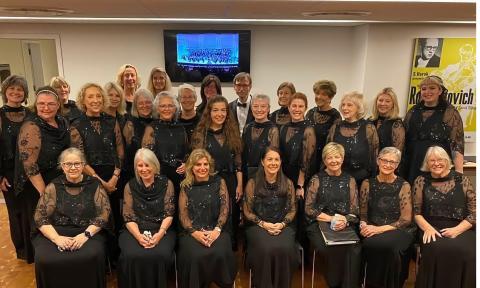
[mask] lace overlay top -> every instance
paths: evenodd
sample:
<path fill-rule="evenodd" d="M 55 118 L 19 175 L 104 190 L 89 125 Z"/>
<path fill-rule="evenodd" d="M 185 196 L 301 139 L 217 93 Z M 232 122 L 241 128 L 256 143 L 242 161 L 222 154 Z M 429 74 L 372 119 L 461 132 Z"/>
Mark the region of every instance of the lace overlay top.
<path fill-rule="evenodd" d="M 53 180 L 46 188 L 44 193 L 40 198 L 37 205 L 34 216 L 36 227 L 40 227 L 44 225 L 63 226 L 72 226 L 86 228 L 90 225 L 94 225 L 103 228 L 109 228 L 110 205 L 108 196 L 98 180 L 87 175 L 83 175 L 83 180 L 79 183 L 70 183 L 63 174 Z"/>
<path fill-rule="evenodd" d="M 277 127 L 273 122 L 269 121 L 262 123 L 258 123 L 254 121 L 247 124 L 242 135 L 244 145 L 243 156 L 243 163 L 248 167 L 258 167 L 260 163 L 261 157 L 265 150 L 270 147 L 279 149 L 279 132 Z"/>
<path fill-rule="evenodd" d="M 0 142 L 2 147 L 0 150 L 0 178 L 5 175 L 5 172 L 14 170 L 14 165 L 18 135 L 22 124 L 24 120 L 31 112 L 25 107 L 12 107 L 5 105 L 0 108 Z"/>
<path fill-rule="evenodd" d="M 218 176 L 210 176 L 210 180 L 203 182 L 196 182 L 190 187 L 181 189 L 179 197 L 179 217 L 181 225 L 184 231 L 189 234 L 203 229 L 208 230 L 212 230 L 216 227 L 222 228 L 226 223 L 229 215 L 228 198 L 228 191 L 224 180 Z"/>
<path fill-rule="evenodd" d="M 378 118 L 372 121 L 375 126 L 376 127 L 379 139 L 379 151 L 384 148 L 393 146 L 397 148 L 401 151 L 403 151 L 405 142 L 405 128 L 401 119 L 387 119 L 384 117 L 379 116 Z"/>
<path fill-rule="evenodd" d="M 129 116 L 127 120 L 123 129 L 123 134 L 125 141 L 125 154 L 124 165 L 123 169 L 125 169 L 133 175 L 134 171 L 134 157 L 137 150 L 141 147 L 141 143 L 144 133 L 145 129 L 148 124 L 152 122 L 153 118 L 135 117 Z"/>
<path fill-rule="evenodd" d="M 72 100 L 68 100 L 68 102 L 64 104 L 63 103 L 62 116 L 63 116 L 71 123 L 82 115 L 82 111 L 77 107 L 76 102 Z"/>
<path fill-rule="evenodd" d="M 337 109 L 333 108 L 327 111 L 321 111 L 318 107 L 314 107 L 308 111 L 305 118 L 311 123 L 315 130 L 317 151 L 317 161 L 320 160 L 321 162 L 321 156 L 323 148 L 326 144 L 327 137 L 330 129 L 333 124 L 341 119 L 341 115 Z"/>
<path fill-rule="evenodd" d="M 269 120 L 276 124 L 279 129 L 284 125 L 290 122 L 291 122 L 291 116 L 287 107 L 281 107 L 281 108 L 271 113 L 269 117 Z"/>
<path fill-rule="evenodd" d="M 139 181 L 135 178 L 131 179 L 125 187 L 124 194 L 123 216 L 125 223 L 131 222 L 135 222 L 141 230 L 158 230 L 163 220 L 168 217 L 173 217 L 175 212 L 175 198 L 173 184 L 164 176 L 155 176 L 154 183 L 149 187 L 145 187 L 144 183 Z"/>
<path fill-rule="evenodd" d="M 197 112 L 193 118 L 187 119 L 183 119 L 180 114 L 178 118 L 177 119 L 178 123 L 183 126 L 187 134 L 188 139 L 188 143 L 190 143 L 192 135 L 197 125 L 200 120 L 200 116 L 202 116 Z"/>

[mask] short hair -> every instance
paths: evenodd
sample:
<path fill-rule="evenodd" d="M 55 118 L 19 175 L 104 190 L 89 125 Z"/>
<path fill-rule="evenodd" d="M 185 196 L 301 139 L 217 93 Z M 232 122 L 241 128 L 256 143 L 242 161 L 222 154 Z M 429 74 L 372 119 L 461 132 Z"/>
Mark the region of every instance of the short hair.
<path fill-rule="evenodd" d="M 402 153 L 401 152 L 398 148 L 392 146 L 390 147 L 385 147 L 379 152 L 378 157 L 379 158 L 380 158 L 385 155 L 390 155 L 388 154 L 394 155 L 397 159 L 398 163 L 399 162 L 401 161 L 401 157 Z"/>
<path fill-rule="evenodd" d="M 193 172 L 193 168 L 197 162 L 201 159 L 206 158 L 209 164 L 209 175 L 211 176 L 215 175 L 215 162 L 213 158 L 207 150 L 201 148 L 197 148 L 192 151 L 189 156 L 185 164 L 185 178 L 181 183 L 181 187 L 184 188 L 190 187 L 193 183 L 195 179 Z"/>
<path fill-rule="evenodd" d="M 153 171 L 155 175 L 159 174 L 160 172 L 160 163 L 157 157 L 154 152 L 147 148 L 139 148 L 135 154 L 134 159 L 134 169 L 136 180 L 141 183 L 141 179 L 138 173 L 137 169 L 137 165 L 139 161 L 142 161 L 149 165 L 149 166 L 153 168 Z"/>
<path fill-rule="evenodd" d="M 366 113 L 364 100 L 363 99 L 364 97 L 362 93 L 356 91 L 352 91 L 347 93 L 342 97 L 339 107 L 339 108 L 341 112 L 341 107 L 343 102 L 348 100 L 349 101 L 353 102 L 357 107 L 358 111 L 357 112 L 357 117 L 360 119 L 364 117 Z"/>
<path fill-rule="evenodd" d="M 244 79 L 248 79 L 250 87 L 252 84 L 252 80 L 250 74 L 246 72 L 241 72 L 237 74 L 236 74 L 233 80 L 233 84 L 235 85 L 237 81 Z"/>
<path fill-rule="evenodd" d="M 54 88 L 54 89 L 58 89 L 65 85 L 66 86 L 70 89 L 70 85 L 69 84 L 63 77 L 59 76 L 55 76 L 51 78 L 50 82 L 50 86 Z"/>
<path fill-rule="evenodd" d="M 150 73 L 147 87 L 153 95 L 157 94 L 155 91 L 155 89 L 153 83 L 153 77 L 154 73 L 158 72 L 162 73 L 165 77 L 165 86 L 164 91 L 168 91 L 172 89 L 172 83 L 170 78 L 166 71 L 163 67 L 157 67 L 159 66 L 152 68 L 151 72 Z"/>
<path fill-rule="evenodd" d="M 1 91 L 3 103 L 5 104 L 9 101 L 8 100 L 6 96 L 6 91 L 9 87 L 16 86 L 20 86 L 22 89 L 24 93 L 24 98 L 22 102 L 27 103 L 29 91 L 28 86 L 28 84 L 25 78 L 21 76 L 17 75 L 10 75 L 2 82 L 1 87 Z"/>
<path fill-rule="evenodd" d="M 289 106 L 290 106 L 293 100 L 298 99 L 303 100 L 305 104 L 305 108 L 309 107 L 308 106 L 308 102 L 307 98 L 305 94 L 300 92 L 296 92 L 290 97 Z"/>
<path fill-rule="evenodd" d="M 130 113 L 134 117 L 139 117 L 138 110 L 138 98 L 141 97 L 147 98 L 151 103 L 152 105 L 152 110 L 151 114 L 152 118 L 156 118 L 156 111 L 153 106 L 154 100 L 152 93 L 148 90 L 144 88 L 139 88 L 141 89 L 136 90 L 134 94 L 134 97 Z"/>
<path fill-rule="evenodd" d="M 63 110 L 63 106 L 61 102 L 61 100 L 57 92 L 53 87 L 49 86 L 43 86 L 38 88 L 35 92 L 35 96 L 33 106 L 30 108 L 36 115 L 38 111 L 37 108 L 38 95 L 45 94 L 49 95 L 54 96 L 56 100 L 59 105 L 59 107 L 57 111 L 57 115 L 61 115 Z"/>
<path fill-rule="evenodd" d="M 420 170 L 424 172 L 430 172 L 430 169 L 428 163 L 430 157 L 432 156 L 436 156 L 443 160 L 446 160 L 447 162 L 448 169 L 450 169 L 453 167 L 453 163 L 450 156 L 448 154 L 442 147 L 438 146 L 431 146 L 433 147 L 429 147 L 426 153 L 421 167 Z"/>
<path fill-rule="evenodd" d="M 62 151 L 58 158 L 58 166 L 61 170 L 61 165 L 64 161 L 65 158 L 69 155 L 73 154 L 79 157 L 82 162 L 85 163 L 86 163 L 86 158 L 83 152 L 79 149 L 74 147 L 70 147 Z"/>
<path fill-rule="evenodd" d="M 254 94 L 251 101 L 253 105 L 253 101 L 258 100 L 263 100 L 268 102 L 268 105 L 270 105 L 270 98 L 269 96 L 265 94 L 257 93 L 258 94 Z"/>
<path fill-rule="evenodd" d="M 192 91 L 195 98 L 195 102 L 197 99 L 197 95 L 195 89 L 195 87 L 193 85 L 185 83 L 184 83 L 178 87 L 177 90 L 178 91 L 177 94 L 178 101 L 182 100 L 180 99 L 183 94 L 183 91 L 186 90 Z"/>
<path fill-rule="evenodd" d="M 171 92 L 167 91 L 162 91 L 155 96 L 154 105 L 153 103 L 154 109 L 156 112 L 161 98 L 167 98 L 171 99 L 174 105 L 176 110 L 174 114 L 174 119 L 175 119 L 180 110 L 179 107 L 180 106 L 176 98 Z"/>
<path fill-rule="evenodd" d="M 277 91 L 277 96 L 279 92 L 279 91 L 284 88 L 286 87 L 286 88 L 290 89 L 290 90 L 292 94 L 292 95 L 297 92 L 296 91 L 294 84 L 291 82 L 283 82 L 278 86 Z"/>
<path fill-rule="evenodd" d="M 105 90 L 98 84 L 89 82 L 85 84 L 81 87 L 79 92 L 77 96 L 76 103 L 76 104 L 80 111 L 86 112 L 86 108 L 84 104 L 85 93 L 88 88 L 92 88 L 93 87 L 98 89 L 102 97 L 103 103 L 102 111 L 104 110 L 107 104 L 108 99 L 107 98 Z"/>
<path fill-rule="evenodd" d="M 387 113 L 386 118 L 389 119 L 395 119 L 399 118 L 399 109 L 398 100 L 396 94 L 391 87 L 386 87 L 381 90 L 377 95 L 374 101 L 372 111 L 372 119 L 374 120 L 378 119 L 379 115 L 377 104 L 378 98 L 382 95 L 389 95 L 392 100 L 393 106 L 392 110 Z"/>
<path fill-rule="evenodd" d="M 325 145 L 322 151 L 322 160 L 325 161 L 326 157 L 327 157 L 333 154 L 339 154 L 343 159 L 345 156 L 345 152 L 344 148 L 341 144 L 334 142 L 329 142 L 329 143 Z"/>
<path fill-rule="evenodd" d="M 117 112 L 122 115 L 124 115 L 126 112 L 126 103 L 123 89 L 117 84 L 114 82 L 107 82 L 104 87 L 104 89 L 108 97 L 108 91 L 112 89 L 116 91 L 120 97 L 120 104 L 118 108 L 117 106 Z M 109 103 L 109 99 L 107 99 L 108 101 Z"/>
<path fill-rule="evenodd" d="M 130 64 L 123 64 L 119 69 L 117 73 L 116 81 L 118 85 L 124 89 L 123 84 L 123 76 L 127 68 L 131 68 L 135 70 L 136 74 L 136 89 L 138 89 L 141 85 L 141 79 L 137 69 L 134 65 Z"/>
<path fill-rule="evenodd" d="M 335 96 L 337 92 L 337 88 L 335 83 L 333 81 L 327 80 L 320 80 L 316 82 L 315 82 L 313 86 L 313 92 L 316 94 L 323 92 L 331 99 Z"/>

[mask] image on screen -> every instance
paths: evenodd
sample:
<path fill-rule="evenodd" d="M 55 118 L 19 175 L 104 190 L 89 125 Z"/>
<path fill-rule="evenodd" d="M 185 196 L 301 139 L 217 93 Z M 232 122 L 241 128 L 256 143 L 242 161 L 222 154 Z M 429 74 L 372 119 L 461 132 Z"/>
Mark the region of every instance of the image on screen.
<path fill-rule="evenodd" d="M 218 34 L 216 33 L 192 34 L 181 34 L 181 33 L 177 35 L 177 64 L 184 66 L 197 67 L 201 66 L 218 67 L 230 67 L 239 65 L 239 33 Z"/>

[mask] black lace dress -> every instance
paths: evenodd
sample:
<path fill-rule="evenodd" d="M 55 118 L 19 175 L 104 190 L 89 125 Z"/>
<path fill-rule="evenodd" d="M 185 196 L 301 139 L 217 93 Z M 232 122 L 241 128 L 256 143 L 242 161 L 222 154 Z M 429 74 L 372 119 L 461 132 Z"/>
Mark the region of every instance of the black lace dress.
<path fill-rule="evenodd" d="M 120 235 L 119 240 L 119 244 L 121 251 L 118 264 L 118 284 L 120 288 L 135 287 L 155 288 L 158 287 L 167 287 L 167 281 L 169 272 L 173 273 L 174 247 L 175 247 L 176 235 L 172 228 L 169 228 L 156 246 L 152 248 L 147 249 L 141 246 L 132 234 L 126 228 Z M 173 217 L 175 210 L 175 198 L 173 184 L 164 175 L 156 176 L 153 184 L 147 188 L 142 182 L 138 182 L 136 178 L 130 180 L 125 187 L 124 198 L 123 215 L 125 223 L 131 222 L 135 222 L 138 226 L 140 232 L 149 231 L 153 235 L 159 231 L 162 221 L 168 217 Z"/>
<path fill-rule="evenodd" d="M 324 273 L 327 284 L 331 287 L 358 287 L 359 283 L 359 278 L 361 255 L 361 248 L 360 244 L 327 246 L 320 231 L 317 218 L 322 212 L 331 216 L 336 214 L 340 214 L 345 216 L 349 214 L 355 215 L 359 214 L 357 191 L 355 179 L 343 171 L 340 176 L 331 176 L 322 170 L 312 178 L 309 183 L 305 203 L 305 214 L 308 224 L 307 229 L 307 235 L 315 250 L 324 257 L 325 261 L 326 272 Z M 350 225 L 356 225 L 354 219 Z"/>
<path fill-rule="evenodd" d="M 331 128 L 326 142 L 335 142 L 341 144 L 345 150 L 345 155 L 341 170 L 354 177 L 357 183 L 357 187 L 360 187 L 363 180 L 375 176 L 377 167 L 376 160 L 379 150 L 379 140 L 375 126 L 363 118 L 354 122 L 348 122 L 344 120 L 334 124 Z"/>
<path fill-rule="evenodd" d="M 70 137 L 68 125 L 68 121 L 61 116 L 56 115 L 55 120 L 58 127 L 52 126 L 36 115 L 31 115 L 26 118 L 19 131 L 17 150 L 15 157 L 15 175 L 14 186 L 15 192 L 21 207 L 21 218 L 25 248 L 25 255 L 28 263 L 34 262 L 34 253 L 30 238 L 31 232 L 31 227 L 35 210 L 39 197 L 39 191 L 34 187 L 29 178 L 33 176 L 40 175 L 46 185 L 62 173 L 58 168 L 58 158 L 61 152 L 70 147 Z"/>
<path fill-rule="evenodd" d="M 63 174 L 50 183 L 38 203 L 35 213 L 35 223 L 37 228 L 46 225 L 52 225 L 58 234 L 62 236 L 73 237 L 84 232 L 91 224 L 109 230 L 109 220 L 110 209 L 108 197 L 98 180 L 86 175 L 80 183 L 70 183 Z M 53 288 L 68 287 L 106 287 L 105 246 L 105 233 L 101 230 L 90 239 L 78 250 L 61 252 L 54 243 L 45 237 L 42 233 L 38 232 L 33 241 L 35 249 L 35 273 L 37 287 Z"/>
<path fill-rule="evenodd" d="M 177 197 L 180 190 L 180 182 L 184 179 L 184 175 L 176 173 L 176 169 L 184 163 L 185 163 L 188 156 L 188 136 L 183 126 L 174 121 L 154 120 L 146 127 L 142 141 L 142 147 L 148 148 L 154 152 L 160 162 L 160 173 L 164 175 L 173 182 L 173 183 Z"/>
<path fill-rule="evenodd" d="M 246 188 L 243 206 L 243 210 L 247 223 L 246 233 L 247 253 L 247 262 L 253 273 L 253 282 L 255 287 L 263 287 L 268 288 L 279 287 L 291 287 L 292 276 L 299 263 L 298 251 L 295 246 L 295 230 L 291 225 L 296 213 L 296 203 L 295 190 L 291 181 L 284 176 L 273 183 L 269 183 L 262 179 L 262 183 L 257 183 L 258 177 L 249 180 Z M 269 234 L 265 229 L 258 226 L 261 221 L 272 223 L 279 223 L 284 222 L 286 226 L 279 235 L 274 236 Z M 264 169 L 259 169 L 261 173 Z"/>
<path fill-rule="evenodd" d="M 427 222 L 440 232 L 441 229 L 454 227 L 464 220 L 470 223 L 473 227 L 454 238 L 436 237 L 436 241 L 421 245 L 421 257 L 419 270 L 416 281 L 416 287 L 440 288 L 455 287 L 465 288 L 470 287 L 475 287 L 476 277 L 475 265 L 476 255 L 476 238 L 475 234 L 476 216 L 476 196 L 475 191 L 468 177 L 453 171 L 443 178 L 433 178 L 429 175 L 419 176 L 414 183 L 414 214 L 423 216 Z M 420 236 L 424 235 L 421 230 Z"/>
<path fill-rule="evenodd" d="M 416 177 L 421 175 L 420 168 L 428 148 L 435 145 L 440 146 L 445 149 L 452 159 L 456 159 L 454 153 L 459 153 L 464 155 L 464 136 L 463 123 L 460 114 L 452 105 L 442 102 L 435 107 L 426 107 L 422 101 L 410 109 L 406 115 L 404 121 L 406 132 L 406 138 L 405 151 L 402 160 L 403 174 L 408 182 L 412 184 Z"/>
<path fill-rule="evenodd" d="M 291 122 L 291 117 L 288 107 L 282 107 L 273 112 L 269 115 L 269 120 L 276 124 L 279 129 L 284 125 L 290 122 Z"/>
<path fill-rule="evenodd" d="M 178 260 L 179 287 L 208 287 L 209 283 L 214 282 L 220 287 L 232 287 L 236 274 L 236 262 L 234 254 L 232 250 L 230 234 L 224 228 L 228 218 L 229 213 L 227 188 L 224 180 L 217 176 L 211 176 L 208 181 L 195 183 L 190 187 L 181 190 L 179 198 L 179 212 L 182 229 L 179 237 Z M 219 236 L 210 247 L 206 247 L 190 235 L 193 231 L 212 230 L 216 227 L 220 227 L 222 231 Z"/>
<path fill-rule="evenodd" d="M 78 118 L 82 115 L 82 111 L 77 107 L 76 102 L 72 100 L 68 100 L 68 102 L 63 104 L 62 111 L 62 116 L 63 116 L 70 122 L 68 123 L 72 123 Z"/>
<path fill-rule="evenodd" d="M 189 119 L 185 119 L 181 117 L 181 114 L 178 116 L 177 121 L 179 124 L 183 125 L 184 128 L 187 134 L 189 144 L 191 142 L 191 138 L 194 131 L 197 125 L 200 120 L 201 114 L 200 114 L 197 112 L 194 117 L 193 117 Z"/>
<path fill-rule="evenodd" d="M 386 147 L 396 147 L 402 152 L 404 148 L 405 144 L 405 128 L 402 120 L 398 118 L 396 119 L 386 119 L 385 117 L 379 116 L 378 118 L 372 121 L 377 130 L 379 141 L 379 151 Z"/>
<path fill-rule="evenodd" d="M 316 140 L 316 151 L 315 164 L 313 168 L 312 168 L 314 173 L 318 172 L 321 167 L 323 162 L 322 155 L 322 151 L 327 142 L 327 138 L 329 131 L 331 127 L 336 121 L 341 120 L 341 116 L 338 110 L 334 108 L 327 111 L 321 111 L 318 107 L 314 107 L 308 111 L 305 118 L 311 123 L 315 130 Z"/>
<path fill-rule="evenodd" d="M 278 149 L 279 147 L 279 133 L 278 129 L 274 123 L 270 121 L 259 123 L 253 121 L 247 124 L 242 135 L 244 148 L 242 152 L 243 175 L 245 179 L 249 179 L 255 176 L 257 170 L 261 163 L 261 158 L 266 148 L 272 147 Z"/>
<path fill-rule="evenodd" d="M 403 178 L 397 177 L 392 183 L 380 182 L 376 177 L 365 180 L 362 184 L 361 191 L 360 219 L 370 225 L 380 226 L 387 225 L 394 226 L 396 230 L 392 230 L 366 238 L 362 239 L 362 249 L 364 268 L 366 265 L 366 281 L 367 287 L 402 288 L 404 282 L 408 277 L 408 268 L 411 256 L 407 252 L 414 239 L 413 210 L 412 198 L 410 186 Z"/>
<path fill-rule="evenodd" d="M 2 146 L 0 150 L 0 182 L 5 177 L 10 186 L 6 192 L 2 190 L 5 201 L 7 207 L 11 239 L 14 245 L 18 259 L 25 259 L 24 240 L 21 218 L 21 204 L 15 194 L 14 189 L 14 174 L 17 139 L 20 128 L 24 120 L 30 113 L 28 109 L 22 106 L 17 108 L 6 105 L 0 108 L 0 142 Z"/>

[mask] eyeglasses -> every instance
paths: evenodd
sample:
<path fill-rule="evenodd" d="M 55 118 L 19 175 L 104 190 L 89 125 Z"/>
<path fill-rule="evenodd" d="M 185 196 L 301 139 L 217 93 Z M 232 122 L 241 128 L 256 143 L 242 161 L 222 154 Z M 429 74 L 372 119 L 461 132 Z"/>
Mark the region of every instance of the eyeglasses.
<path fill-rule="evenodd" d="M 163 105 L 159 105 L 157 106 L 161 109 L 171 109 L 175 108 L 175 105 L 169 104 L 161 104 Z"/>
<path fill-rule="evenodd" d="M 38 108 L 42 108 L 47 107 L 50 109 L 53 109 L 57 107 L 58 105 L 58 103 L 54 102 L 45 103 L 41 102 L 37 102 L 39 103 L 36 103 L 36 105 Z"/>
<path fill-rule="evenodd" d="M 64 162 L 60 164 L 63 164 L 61 165 L 69 169 L 73 168 L 71 167 L 77 168 L 81 168 L 84 164 L 84 162 Z"/>
<path fill-rule="evenodd" d="M 435 50 L 439 47 L 437 46 L 425 46 L 425 49 L 430 50 Z"/>
<path fill-rule="evenodd" d="M 378 158 L 383 165 L 386 165 L 395 166 L 399 164 L 399 162 L 397 161 L 388 160 L 383 158 Z"/>
<path fill-rule="evenodd" d="M 441 164 L 446 162 L 446 160 L 444 159 L 431 159 L 427 161 L 431 164 L 436 164 L 440 163 Z"/>
<path fill-rule="evenodd" d="M 251 85 L 245 84 L 234 84 L 235 86 L 239 88 L 248 89 L 250 86 Z"/>

